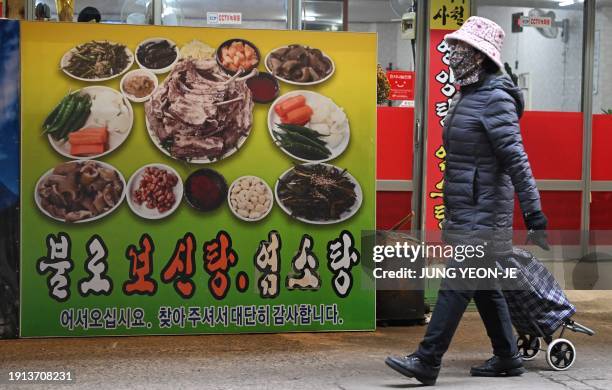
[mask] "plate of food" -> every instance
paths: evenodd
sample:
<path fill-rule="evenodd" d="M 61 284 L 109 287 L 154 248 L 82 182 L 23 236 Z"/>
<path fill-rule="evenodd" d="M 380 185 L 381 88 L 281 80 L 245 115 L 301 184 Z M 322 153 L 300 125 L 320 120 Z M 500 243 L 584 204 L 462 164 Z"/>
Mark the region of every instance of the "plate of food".
<path fill-rule="evenodd" d="M 60 67 L 64 73 L 73 78 L 81 81 L 92 82 L 99 82 L 109 80 L 119 76 L 126 72 L 134 64 L 134 56 L 128 47 L 122 44 L 109 41 L 99 41 L 93 40 L 72 48 L 63 55 L 60 61 Z"/>
<path fill-rule="evenodd" d="M 304 162 L 323 162 L 332 160 L 342 154 L 348 146 L 350 137 L 350 129 L 348 119 L 342 108 L 329 98 L 315 92 L 303 90 L 297 90 L 285 94 L 274 101 L 271 106 L 268 113 L 268 129 L 273 140 L 281 150 L 294 159 Z"/>
<path fill-rule="evenodd" d="M 147 69 L 156 74 L 163 74 L 169 72 L 179 59 L 180 57 L 180 50 L 174 42 L 165 38 L 149 38 L 140 43 L 136 49 L 136 62 L 140 68 Z"/>
<path fill-rule="evenodd" d="M 99 158 L 110 153 L 119 147 L 128 137 L 132 129 L 134 117 L 132 107 L 128 100 L 119 92 L 111 88 L 103 86 L 90 86 L 67 94 L 48 115 L 43 124 L 43 133 L 46 134 L 52 147 L 59 153 L 65 157 L 79 159 Z"/>
<path fill-rule="evenodd" d="M 246 74 L 250 72 L 258 66 L 260 61 L 260 55 L 259 51 L 255 45 L 249 41 L 236 38 L 238 39 L 231 39 L 224 42 L 217 48 L 216 59 L 220 67 L 227 73 L 233 75 L 237 73 L 242 74 Z"/>
<path fill-rule="evenodd" d="M 146 124 L 151 140 L 161 152 L 173 158 L 196 164 L 211 163 L 229 157 L 241 148 L 249 135 L 253 124 L 253 104 L 252 93 L 245 82 L 255 71 L 243 77 L 225 75 L 213 59 L 196 60 L 187 58 L 179 61 L 168 76 L 154 92 L 150 100 L 145 102 Z"/>
<path fill-rule="evenodd" d="M 225 178 L 218 172 L 212 169 L 206 168 L 201 168 L 191 173 L 188 177 L 185 183 L 185 187 L 184 196 L 188 204 L 197 211 L 208 212 L 218 209 L 224 202 L 227 196 L 228 188 Z"/>
<path fill-rule="evenodd" d="M 121 173 L 111 165 L 100 161 L 89 160 L 87 161 L 71 161 L 60 164 L 43 174 L 36 184 L 34 195 L 36 204 L 42 213 L 51 218 L 58 221 L 72 223 L 82 223 L 89 222 L 103 218 L 115 210 L 122 202 L 125 196 L 125 181 Z"/>
<path fill-rule="evenodd" d="M 326 81 L 332 76 L 335 70 L 335 65 L 332 59 L 321 50 L 307 46 L 298 44 L 293 44 L 273 49 L 266 57 L 264 62 L 267 70 L 283 82 L 296 85 L 315 85 Z"/>
<path fill-rule="evenodd" d="M 295 166 L 284 172 L 277 181 L 275 187 L 275 193 L 276 201 L 282 210 L 290 216 L 304 223 L 322 225 L 339 223 L 352 217 L 360 209 L 363 199 L 363 193 L 357 180 L 346 170 L 329 164 L 319 163 L 310 163 Z"/>
<path fill-rule="evenodd" d="M 149 100 L 155 89 L 159 84 L 157 76 L 154 73 L 147 69 L 137 69 L 127 72 L 122 78 L 120 84 L 120 92 L 124 95 L 131 101 L 135 103 L 141 103 Z"/>
<path fill-rule="evenodd" d="M 130 208 L 136 215 L 146 219 L 161 219 L 166 217 L 173 213 L 178 207 L 183 196 L 183 184 L 179 174 L 172 168 L 164 164 L 156 164 L 144 165 L 134 173 L 129 180 L 127 186 L 127 201 Z"/>
<path fill-rule="evenodd" d="M 205 43 L 194 39 L 183 46 L 180 50 L 180 58 L 204 59 L 214 58 L 216 54 L 216 49 Z"/>
<path fill-rule="evenodd" d="M 264 180 L 256 176 L 242 176 L 235 180 L 231 185 L 228 192 L 228 204 L 230 209 L 235 216 L 240 219 L 247 222 L 256 222 L 266 217 L 271 211 L 273 204 L 273 194 L 271 189 Z"/>

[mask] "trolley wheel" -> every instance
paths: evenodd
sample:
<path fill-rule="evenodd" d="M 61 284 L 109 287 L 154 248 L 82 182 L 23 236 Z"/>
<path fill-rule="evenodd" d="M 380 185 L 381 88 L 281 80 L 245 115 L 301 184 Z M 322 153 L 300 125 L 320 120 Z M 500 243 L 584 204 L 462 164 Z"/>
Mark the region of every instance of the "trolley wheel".
<path fill-rule="evenodd" d="M 541 346 L 541 342 L 540 338 L 532 335 L 526 334 L 519 334 L 517 341 L 518 352 L 522 355 L 522 360 L 528 361 L 532 360 L 539 354 Z"/>
<path fill-rule="evenodd" d="M 554 340 L 548 345 L 546 357 L 548 363 L 555 371 L 563 371 L 569 369 L 573 364 L 576 358 L 576 350 L 573 344 L 567 339 L 560 338 Z"/>

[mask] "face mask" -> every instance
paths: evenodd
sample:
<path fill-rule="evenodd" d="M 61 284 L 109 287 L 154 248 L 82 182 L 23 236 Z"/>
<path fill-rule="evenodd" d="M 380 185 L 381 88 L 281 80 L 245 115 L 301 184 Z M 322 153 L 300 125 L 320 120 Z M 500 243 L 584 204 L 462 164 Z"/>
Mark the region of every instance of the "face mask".
<path fill-rule="evenodd" d="M 456 83 L 462 86 L 472 84 L 478 81 L 481 72 L 481 68 L 476 59 L 477 50 L 470 46 L 452 46 L 449 58 L 449 65 L 454 75 Z"/>

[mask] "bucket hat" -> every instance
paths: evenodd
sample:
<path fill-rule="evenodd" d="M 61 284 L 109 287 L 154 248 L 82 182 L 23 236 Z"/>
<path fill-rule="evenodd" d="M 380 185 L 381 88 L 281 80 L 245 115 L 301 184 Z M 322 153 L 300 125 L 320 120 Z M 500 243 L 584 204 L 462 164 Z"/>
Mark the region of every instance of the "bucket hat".
<path fill-rule="evenodd" d="M 476 16 L 472 16 L 467 19 L 460 29 L 444 36 L 444 40 L 451 45 L 455 41 L 462 41 L 477 49 L 486 55 L 499 66 L 500 70 L 504 68 L 501 59 L 501 50 L 505 34 L 502 28 L 494 22 L 486 18 Z"/>

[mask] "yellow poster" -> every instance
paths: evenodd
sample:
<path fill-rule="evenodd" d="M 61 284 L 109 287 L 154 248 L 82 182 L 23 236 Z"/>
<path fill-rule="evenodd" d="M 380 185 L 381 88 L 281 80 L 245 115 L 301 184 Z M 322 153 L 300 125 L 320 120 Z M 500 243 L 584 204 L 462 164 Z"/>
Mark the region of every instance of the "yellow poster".
<path fill-rule="evenodd" d="M 430 0 L 430 29 L 453 30 L 459 29 L 464 22 L 470 15 L 470 0 Z"/>
<path fill-rule="evenodd" d="M 341 330 L 371 330 L 375 327 L 374 282 L 368 270 L 368 259 L 361 257 L 361 231 L 375 229 L 376 34 L 336 33 L 231 29 L 26 22 L 21 24 L 22 265 L 21 336 L 66 336 Z"/>

